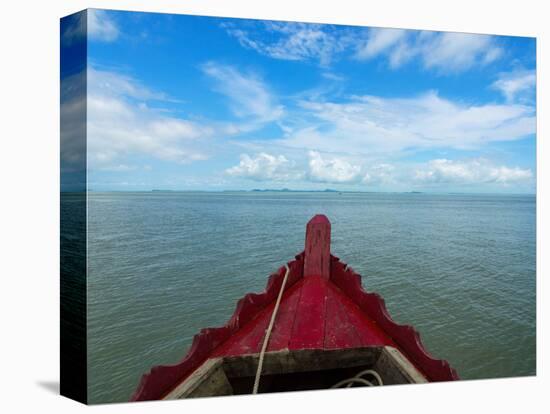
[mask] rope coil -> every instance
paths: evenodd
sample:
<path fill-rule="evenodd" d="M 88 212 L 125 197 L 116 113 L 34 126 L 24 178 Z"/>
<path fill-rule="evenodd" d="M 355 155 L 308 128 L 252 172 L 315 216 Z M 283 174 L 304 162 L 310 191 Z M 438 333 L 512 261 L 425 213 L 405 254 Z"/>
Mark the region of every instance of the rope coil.
<path fill-rule="evenodd" d="M 333 385 L 331 388 L 341 388 L 344 384 L 348 388 L 352 386 L 355 383 L 360 383 L 367 386 L 376 386 L 372 382 L 367 380 L 362 377 L 368 374 L 373 376 L 377 381 L 379 386 L 384 384 L 379 374 L 375 371 L 371 369 L 367 369 L 360 372 L 353 377 L 345 379 Z"/>

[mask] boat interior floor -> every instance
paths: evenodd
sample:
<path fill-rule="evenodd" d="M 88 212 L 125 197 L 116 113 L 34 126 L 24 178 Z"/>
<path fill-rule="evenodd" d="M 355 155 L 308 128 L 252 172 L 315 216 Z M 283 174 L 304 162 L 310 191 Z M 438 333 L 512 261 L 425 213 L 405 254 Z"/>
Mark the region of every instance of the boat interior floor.
<path fill-rule="evenodd" d="M 265 353 L 258 393 L 327 389 L 366 370 L 376 371 L 382 381 L 382 385 L 386 385 L 428 382 L 421 372 L 397 349 L 389 346 L 326 350 L 322 349 L 284 350 Z M 259 354 L 242 355 L 208 359 L 202 365 L 163 398 L 168 399 L 192 398 L 225 395 L 251 394 L 259 361 Z M 368 372 L 363 378 L 375 385 L 379 385 L 377 378 Z M 352 386 L 364 386 L 358 381 L 353 381 Z"/>

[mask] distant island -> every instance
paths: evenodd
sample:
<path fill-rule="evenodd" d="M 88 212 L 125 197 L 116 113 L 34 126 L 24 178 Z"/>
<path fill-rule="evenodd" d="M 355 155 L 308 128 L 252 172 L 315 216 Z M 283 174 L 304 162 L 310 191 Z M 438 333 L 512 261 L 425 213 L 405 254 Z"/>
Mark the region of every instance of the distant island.
<path fill-rule="evenodd" d="M 293 190 L 286 188 L 282 188 L 284 189 L 253 189 L 249 191 L 254 192 L 326 192 L 339 193 L 343 191 L 336 190 L 332 189 L 316 190 Z"/>

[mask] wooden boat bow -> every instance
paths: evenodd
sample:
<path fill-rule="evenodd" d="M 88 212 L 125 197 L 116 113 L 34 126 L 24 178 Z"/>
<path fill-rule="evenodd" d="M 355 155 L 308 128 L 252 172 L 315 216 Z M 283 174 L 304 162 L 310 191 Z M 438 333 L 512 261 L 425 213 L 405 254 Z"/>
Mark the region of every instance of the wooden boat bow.
<path fill-rule="evenodd" d="M 445 360 L 433 358 L 424 347 L 416 330 L 412 326 L 396 324 L 391 318 L 380 295 L 367 292 L 361 287 L 361 276 L 330 253 L 331 223 L 325 215 L 315 215 L 306 226 L 305 250 L 287 264 L 289 273 L 267 349 L 268 352 L 297 352 L 299 356 L 306 352 L 331 352 L 339 350 L 394 349 L 408 360 L 426 381 L 450 381 L 459 379 L 457 372 Z M 238 302 L 234 314 L 223 327 L 202 329 L 194 338 L 187 355 L 177 364 L 152 367 L 150 372 L 144 375 L 130 400 L 134 401 L 163 399 L 207 362 L 226 358 L 255 355 L 259 353 L 270 318 L 287 269 L 283 266 L 269 277 L 264 292 L 247 294 Z"/>

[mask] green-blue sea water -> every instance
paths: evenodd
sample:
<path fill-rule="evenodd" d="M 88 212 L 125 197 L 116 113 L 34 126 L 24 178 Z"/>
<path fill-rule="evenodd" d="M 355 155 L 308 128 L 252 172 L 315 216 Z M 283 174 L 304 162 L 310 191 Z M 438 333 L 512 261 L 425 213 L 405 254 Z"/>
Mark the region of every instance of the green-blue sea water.
<path fill-rule="evenodd" d="M 536 197 L 523 195 L 459 195 L 360 193 L 230 192 L 222 193 L 163 192 L 119 193 L 89 193 L 88 202 L 88 373 L 90 403 L 128 401 L 142 374 L 154 365 L 175 363 L 184 356 L 194 336 L 201 328 L 222 325 L 232 314 L 237 301 L 248 292 L 264 290 L 267 276 L 303 249 L 306 222 L 316 213 L 325 213 L 332 222 L 332 252 L 362 275 L 365 290 L 379 292 L 385 299 L 388 310 L 396 322 L 415 325 L 425 345 L 434 356 L 447 359 L 457 370 L 462 379 L 474 379 L 534 375 L 536 371 Z"/>

